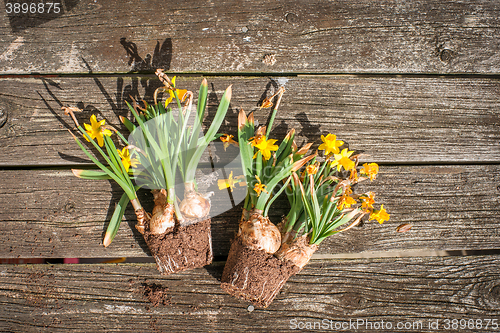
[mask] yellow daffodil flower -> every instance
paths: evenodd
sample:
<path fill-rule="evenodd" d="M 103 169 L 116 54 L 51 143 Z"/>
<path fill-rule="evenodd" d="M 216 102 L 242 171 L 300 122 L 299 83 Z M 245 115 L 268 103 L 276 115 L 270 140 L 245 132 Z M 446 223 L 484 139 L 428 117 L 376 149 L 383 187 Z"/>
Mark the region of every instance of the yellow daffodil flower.
<path fill-rule="evenodd" d="M 112 132 L 108 129 L 101 128 L 105 125 L 105 121 L 104 119 L 98 122 L 97 123 L 96 117 L 94 114 L 90 117 L 91 125 L 84 123 L 85 130 L 86 128 L 86 133 L 89 135 L 91 139 L 97 139 L 98 144 L 101 148 L 104 144 L 104 140 L 103 135 L 111 136 Z M 90 140 L 85 136 L 86 140 L 90 142 Z"/>
<path fill-rule="evenodd" d="M 128 172 L 130 167 L 137 167 L 138 164 L 140 164 L 138 160 L 138 159 L 130 157 L 130 152 L 127 148 L 123 148 L 121 151 L 118 149 L 117 148 L 118 155 L 119 155 L 124 166 L 127 172 Z"/>
<path fill-rule="evenodd" d="M 258 148 L 262 155 L 266 161 L 270 159 L 271 157 L 271 151 L 275 151 L 279 149 L 278 145 L 274 145 L 274 144 L 277 140 L 276 139 L 272 139 L 266 140 L 266 136 L 263 135 L 254 139 L 251 144 L 255 147 Z M 255 159 L 257 155 L 257 153 L 252 157 Z"/>
<path fill-rule="evenodd" d="M 317 148 L 320 150 L 325 150 L 325 155 L 336 154 L 340 153 L 339 152 L 339 147 L 343 145 L 345 143 L 342 141 L 336 140 L 336 135 L 330 134 L 326 135 L 328 136 L 321 135 L 321 140 L 324 142 Z"/>
<path fill-rule="evenodd" d="M 318 171 L 318 163 L 314 163 L 316 164 L 311 164 L 306 167 L 306 171 L 308 175 L 313 175 L 317 173 Z"/>
<path fill-rule="evenodd" d="M 262 143 L 262 140 L 265 140 L 265 136 L 262 134 L 258 134 L 258 132 L 256 136 L 249 139 L 250 142 L 253 147 L 254 145 L 254 147 L 259 144 Z"/>
<path fill-rule="evenodd" d="M 231 144 L 236 145 L 234 146 L 238 147 L 238 141 L 237 143 L 234 139 L 233 141 L 234 136 L 229 134 L 223 134 L 220 138 L 220 139 L 223 143 L 224 150 L 226 151 L 227 147 Z"/>
<path fill-rule="evenodd" d="M 339 210 L 341 210 L 345 207 L 344 206 L 348 208 L 352 205 L 357 203 L 355 199 L 348 195 L 343 195 L 339 200 L 337 205 Z"/>
<path fill-rule="evenodd" d="M 174 90 L 176 91 L 178 96 L 179 100 L 183 101 L 184 97 L 187 92 L 187 90 L 183 89 L 168 89 L 170 97 L 166 99 L 165 103 L 165 107 L 166 109 L 168 105 L 174 98 L 175 100 Z M 172 79 L 173 88 L 175 88 L 176 75 Z"/>
<path fill-rule="evenodd" d="M 257 193 L 257 197 L 259 197 L 262 191 L 263 192 L 268 193 L 267 189 L 266 191 L 265 189 L 266 185 L 261 183 L 259 176 L 255 175 L 257 176 L 255 176 L 258 182 L 259 183 L 256 183 L 254 187 L 254 191 Z"/>
<path fill-rule="evenodd" d="M 344 148 L 340 154 L 334 154 L 335 159 L 332 163 L 332 167 L 337 166 L 337 171 L 341 171 L 340 170 L 343 166 L 345 170 L 350 170 L 354 168 L 355 168 L 355 162 L 350 159 L 350 157 L 354 152 L 355 151 L 350 151 L 349 152 L 347 148 Z"/>
<path fill-rule="evenodd" d="M 379 169 L 379 168 L 378 164 L 374 163 L 369 163 L 371 164 L 366 163 L 364 165 L 363 163 L 363 168 L 361 168 L 360 173 L 367 175 L 370 179 L 371 181 L 375 179 L 378 173 Z"/>
<path fill-rule="evenodd" d="M 363 195 L 359 198 L 362 200 L 362 204 L 361 206 L 363 210 L 368 212 L 368 211 L 373 209 L 373 205 L 375 202 L 374 198 L 375 194 L 376 193 L 370 192 L 369 192 L 366 194 L 369 196 Z"/>
<path fill-rule="evenodd" d="M 383 203 L 380 210 L 374 211 L 370 214 L 370 220 L 374 219 L 378 221 L 381 224 L 385 221 L 389 220 L 390 216 L 383 207 Z"/>
<path fill-rule="evenodd" d="M 239 182 L 239 179 L 237 182 L 233 177 L 233 172 L 231 171 L 228 179 L 220 179 L 218 180 L 218 184 L 219 190 L 223 190 L 224 189 L 229 188 L 231 192 L 232 192 L 235 187 L 235 184 Z"/>

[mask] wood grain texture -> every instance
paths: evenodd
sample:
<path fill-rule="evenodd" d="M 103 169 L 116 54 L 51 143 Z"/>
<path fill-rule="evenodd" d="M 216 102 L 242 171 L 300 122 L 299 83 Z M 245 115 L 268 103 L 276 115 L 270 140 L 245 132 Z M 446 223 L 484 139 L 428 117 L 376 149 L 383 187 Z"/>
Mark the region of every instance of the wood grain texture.
<path fill-rule="evenodd" d="M 316 0 L 312 1 L 287 0 L 278 2 L 229 0 L 213 2 L 197 0 L 178 2 L 154 0 L 140 6 L 134 1 L 122 1 L 118 7 L 114 1 L 63 0 L 60 14 L 14 15 L 1 16 L 0 24 L 0 73 L 85 73 L 90 71 L 103 73 L 148 70 L 158 66 L 184 72 L 220 72 L 374 73 L 500 73 L 500 59 L 498 55 L 500 6 L 498 2 L 477 0 L 464 2 L 432 0 L 406 1 L 373 0 L 337 1 Z M 275 61 L 263 61 L 266 55 L 274 55 Z"/>
<path fill-rule="evenodd" d="M 224 89 L 233 83 L 233 101 L 221 132 L 234 133 L 238 110 L 254 111 L 261 124 L 266 121 L 270 110 L 257 110 L 258 102 L 284 84 L 287 90 L 272 135 L 280 140 L 290 128 L 296 128 L 298 145 L 310 140 L 318 147 L 321 134 L 334 133 L 351 148 L 371 155 L 369 159 L 381 164 L 378 180 L 358 185 L 355 192 L 373 191 L 392 217 L 382 225 L 370 221 L 323 242 L 311 263 L 299 274 L 290 279 L 269 309 L 248 311 L 248 304 L 225 294 L 218 286 L 224 262 L 165 277 L 160 276 L 154 264 L 84 265 L 0 265 L 0 332 L 118 332 L 129 331 L 152 332 L 189 331 L 194 332 L 289 331 L 293 323 L 317 327 L 349 320 L 392 323 L 392 327 L 370 329 L 364 324 L 348 331 L 379 332 L 415 332 L 498 331 L 492 326 L 486 329 L 486 319 L 500 319 L 500 256 L 399 258 L 340 260 L 315 259 L 341 253 L 497 249 L 500 239 L 500 81 L 500 3 L 495 1 L 387 0 L 235 1 L 211 1 L 191 0 L 180 2 L 153 0 L 147 2 L 99 0 L 63 0 L 60 14 L 28 15 L 0 15 L 0 244 L 0 258 L 100 258 L 131 257 L 146 258 L 149 254 L 141 235 L 134 231 L 135 217 L 130 208 L 111 247 L 101 247 L 102 237 L 122 190 L 112 182 L 79 180 L 70 173 L 70 167 L 90 165 L 67 131 L 74 126 L 60 110 L 62 105 L 77 106 L 85 110 L 77 117 L 84 123 L 92 113 L 121 129 L 118 116 L 130 116 L 124 102 L 130 96 L 150 102 L 159 82 L 151 73 L 158 67 L 172 72 L 209 75 L 209 110 L 205 125 L 209 124 Z M 240 204 L 212 218 L 213 253 L 221 260 L 227 254 L 242 209 Z M 144 288 L 155 284 L 168 288 L 166 305 L 155 307 L 144 297 Z M 482 327 L 446 329 L 446 319 L 482 321 Z M 198 92 L 200 77 L 179 77 L 178 86 Z M 278 200 L 270 213 L 276 223 L 288 210 L 287 200 Z M 220 148 L 213 148 L 214 158 L 223 162 L 237 155 L 233 146 L 226 155 Z M 152 209 L 151 195 L 145 190 L 138 194 L 147 211 Z M 215 187 L 214 208 L 230 202 Z M 405 223 L 413 227 L 405 233 L 395 231 Z M 260 77 L 215 75 L 253 74 Z M 324 74 L 371 74 L 359 76 Z"/>
<path fill-rule="evenodd" d="M 198 269 L 165 277 L 159 276 L 153 264 L 24 266 L 0 266 L 0 300 L 2 307 L 0 314 L 0 330 L 5 331 L 44 332 L 58 332 L 70 330 L 74 332 L 91 332 L 98 331 L 117 332 L 140 328 L 141 332 L 169 332 L 173 331 L 208 332 L 261 331 L 290 331 L 295 323 L 320 322 L 324 319 L 334 322 L 365 320 L 371 322 L 392 322 L 393 329 L 384 331 L 415 332 L 458 331 L 445 328 L 445 319 L 497 319 L 500 308 L 500 270 L 497 256 L 480 257 L 415 258 L 364 260 L 313 261 L 301 272 L 289 280 L 269 308 L 248 311 L 249 304 L 229 296 L 220 289 L 219 282 L 224 263 L 220 262 Z M 144 285 L 158 284 L 167 289 L 167 305 L 154 307 L 143 295 Z M 366 324 L 348 331 L 377 332 L 381 330 L 366 328 Z M 395 329 L 398 323 L 416 323 L 411 329 Z M 429 329 L 429 320 L 438 321 L 439 330 Z M 490 325 L 489 329 L 463 331 L 495 331 Z"/>
<path fill-rule="evenodd" d="M 209 124 L 224 89 L 233 83 L 233 98 L 225 123 L 219 132 L 236 133 L 237 113 L 241 107 L 248 112 L 256 110 L 256 118 L 261 123 L 267 122 L 270 109 L 255 110 L 259 102 L 283 83 L 287 89 L 276 119 L 273 137 L 282 139 L 288 129 L 297 129 L 297 143 L 314 142 L 313 150 L 321 143 L 320 134 L 334 133 L 352 149 L 361 150 L 370 155 L 370 160 L 382 163 L 418 163 L 489 162 L 500 163 L 500 103 L 497 97 L 500 87 L 499 80 L 443 77 L 439 78 L 417 78 L 332 76 L 328 77 L 249 78 L 245 77 L 209 77 L 209 106 L 205 123 Z M 7 121 L 0 129 L 0 166 L 43 166 L 88 164 L 89 160 L 71 138 L 67 130 L 74 127 L 70 118 L 61 111 L 61 105 L 79 106 L 85 111 L 78 116 L 81 123 L 88 122 L 91 114 L 95 114 L 117 128 L 121 128 L 118 115 L 132 117 L 125 104 L 130 95 L 151 102 L 154 91 L 160 83 L 153 76 L 134 77 L 107 77 L 87 78 L 13 78 L 0 80 L 0 105 L 7 113 Z M 181 77 L 177 84 L 197 92 L 201 81 L 199 77 Z M 224 151 L 220 149 L 214 153 L 220 156 Z"/>
<path fill-rule="evenodd" d="M 322 242 L 318 254 L 355 253 L 377 251 L 490 249 L 498 248 L 500 237 L 499 229 L 500 221 L 500 165 L 466 165 L 461 166 L 381 166 L 379 176 L 375 181 L 359 184 L 355 193 L 375 191 L 377 206 L 382 203 L 391 215 L 390 220 L 382 225 L 372 221 Z M 10 170 L 0 172 L 0 202 L 2 206 L 0 213 L 0 242 L 7 245 L 0 249 L 0 258 L 61 257 L 143 257 L 148 255 L 141 235 L 135 232 L 135 215 L 129 209 L 113 243 L 107 248 L 101 247 L 103 233 L 122 192 L 121 188 L 106 181 L 78 180 L 67 170 Z M 236 231 L 241 211 L 241 204 L 212 219 L 213 250 L 215 256 L 226 256 L 229 250 L 230 242 Z M 278 199 L 269 214 L 273 222 L 278 223 L 287 212 L 288 204 L 285 198 Z M 217 193 L 212 199 L 212 211 L 227 201 L 226 195 L 215 187 L 210 189 Z M 140 200 L 148 211 L 152 210 L 152 199 L 149 193 L 141 191 Z M 396 232 L 396 227 L 406 222 L 413 226 L 409 232 L 402 233 Z"/>

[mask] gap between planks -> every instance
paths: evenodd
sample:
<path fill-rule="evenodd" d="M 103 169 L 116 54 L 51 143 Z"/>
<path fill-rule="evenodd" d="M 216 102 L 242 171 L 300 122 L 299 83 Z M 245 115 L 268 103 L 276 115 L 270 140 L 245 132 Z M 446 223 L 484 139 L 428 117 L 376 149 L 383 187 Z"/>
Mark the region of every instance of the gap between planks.
<path fill-rule="evenodd" d="M 423 162 L 416 161 L 409 163 L 394 161 L 384 161 L 376 163 L 380 166 L 399 166 L 404 167 L 427 166 L 454 166 L 477 165 L 500 165 L 500 160 L 496 161 L 421 161 Z M 83 164 L 67 165 L 63 165 L 65 166 L 50 164 L 8 166 L 0 166 L 0 171 L 12 171 L 16 170 L 31 171 L 39 171 L 43 170 L 50 171 L 69 171 L 72 169 L 98 169 L 95 164 L 90 164 L 81 163 Z M 206 168 L 211 168 L 207 164 Z"/>
<path fill-rule="evenodd" d="M 331 72 L 316 73 L 274 72 L 213 72 L 215 73 L 201 72 L 164 71 L 171 76 L 180 76 L 193 78 L 200 77 L 244 77 L 248 78 L 255 77 L 279 77 L 302 78 L 354 77 L 357 78 L 457 78 L 480 79 L 500 79 L 500 74 L 494 73 L 490 74 L 486 73 L 427 73 L 394 73 L 390 72 L 386 73 L 366 72 L 353 73 Z M 35 72 L 27 74 L 19 73 L 9 73 L 11 74 L 0 73 L 0 79 L 17 78 L 86 78 L 97 78 L 116 77 L 121 78 L 125 77 L 130 78 L 157 78 L 153 71 L 140 72 L 139 70 L 134 72 L 111 72 L 89 73 L 37 73 Z"/>

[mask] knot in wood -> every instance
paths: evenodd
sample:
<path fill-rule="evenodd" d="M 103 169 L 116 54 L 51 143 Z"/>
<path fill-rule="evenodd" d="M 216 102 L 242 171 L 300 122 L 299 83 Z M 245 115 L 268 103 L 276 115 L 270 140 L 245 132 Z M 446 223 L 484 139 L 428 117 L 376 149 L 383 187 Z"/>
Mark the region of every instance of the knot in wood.
<path fill-rule="evenodd" d="M 6 110 L 2 107 L 0 107 L 0 128 L 4 126 L 7 120 L 7 110 Z"/>
<path fill-rule="evenodd" d="M 446 62 L 450 62 L 453 57 L 453 51 L 449 49 L 443 49 L 442 51 L 441 49 L 439 56 L 441 61 Z"/>
<path fill-rule="evenodd" d="M 294 25 L 292 24 L 296 24 L 300 21 L 299 20 L 298 16 L 294 13 L 290 13 L 292 12 L 285 14 L 285 18 L 287 22 L 288 23 Z"/>
<path fill-rule="evenodd" d="M 64 207 L 64 211 L 67 213 L 71 213 L 75 211 L 75 205 L 72 203 L 67 203 Z"/>
<path fill-rule="evenodd" d="M 366 302 L 364 298 L 359 295 L 355 293 L 345 292 L 347 293 L 344 293 L 340 300 L 345 307 L 349 309 L 359 309 L 364 307 Z"/>
<path fill-rule="evenodd" d="M 500 285 L 494 285 L 490 290 L 489 294 L 492 300 L 497 301 L 495 302 L 500 302 Z"/>

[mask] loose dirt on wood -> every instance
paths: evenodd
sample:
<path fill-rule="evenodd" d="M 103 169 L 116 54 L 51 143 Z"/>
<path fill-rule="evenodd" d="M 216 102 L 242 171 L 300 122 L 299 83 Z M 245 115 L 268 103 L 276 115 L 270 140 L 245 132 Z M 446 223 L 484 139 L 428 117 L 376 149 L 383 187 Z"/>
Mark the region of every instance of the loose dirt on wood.
<path fill-rule="evenodd" d="M 169 287 L 164 287 L 158 284 L 154 283 L 150 284 L 144 283 L 142 285 L 143 290 L 142 291 L 144 297 L 151 303 L 153 307 L 171 305 L 171 301 L 169 296 L 167 292 Z"/>

